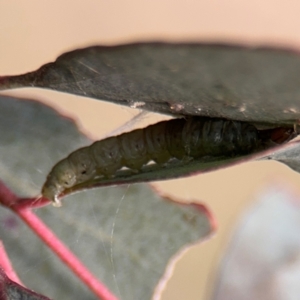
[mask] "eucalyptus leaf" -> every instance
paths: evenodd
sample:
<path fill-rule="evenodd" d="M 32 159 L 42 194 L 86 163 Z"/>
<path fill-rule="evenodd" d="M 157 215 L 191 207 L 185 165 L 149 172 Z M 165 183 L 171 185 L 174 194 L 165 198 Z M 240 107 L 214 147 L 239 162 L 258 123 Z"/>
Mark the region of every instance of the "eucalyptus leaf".
<path fill-rule="evenodd" d="M 295 171 L 299 173 L 300 173 L 300 141 L 296 141 L 296 142 L 291 143 L 282 149 L 278 151 L 272 153 L 263 158 L 264 159 L 270 159 L 275 160 L 282 163 L 286 165 Z"/>
<path fill-rule="evenodd" d="M 179 251 L 191 244 L 197 243 L 212 232 L 211 218 L 207 210 L 198 204 L 188 205 L 179 204 L 160 198 L 148 185 L 126 185 L 111 187 L 88 191 L 68 197 L 62 208 L 57 209 L 52 206 L 43 207 L 36 212 L 46 223 L 81 259 L 92 272 L 100 279 L 121 299 L 150 299 L 155 287 L 164 273 L 168 262 Z M 38 102 L 4 97 L 0 97 L 0 129 L 1 133 L 0 148 L 0 179 L 17 194 L 24 197 L 37 196 L 46 177 L 53 164 L 72 150 L 92 142 L 79 132 L 73 121 L 59 115 L 56 111 Z M 29 287 L 54 299 L 95 299 L 95 297 L 31 231 L 9 210 L 2 208 L 0 212 L 1 238 L 16 270 L 22 281 Z"/>
<path fill-rule="evenodd" d="M 289 50 L 269 47 L 259 48 L 228 45 L 203 44 L 199 43 L 189 44 L 153 43 L 149 42 L 116 46 L 96 46 L 72 51 L 61 55 L 55 62 L 46 64 L 36 71 L 18 76 L 8 76 L 0 78 L 0 89 L 7 89 L 21 87 L 39 87 L 98 99 L 158 112 L 179 115 L 198 115 L 212 117 L 220 117 L 235 120 L 274 124 L 278 126 L 294 124 L 300 117 L 300 62 L 299 53 Z"/>
<path fill-rule="evenodd" d="M 19 299 L 30 300 L 52 300 L 42 295 L 40 295 L 32 291 L 27 289 L 13 281 L 8 278 L 2 269 L 1 267 L 0 270 L 0 288 L 1 292 L 0 297 L 1 300 L 15 300 Z"/>

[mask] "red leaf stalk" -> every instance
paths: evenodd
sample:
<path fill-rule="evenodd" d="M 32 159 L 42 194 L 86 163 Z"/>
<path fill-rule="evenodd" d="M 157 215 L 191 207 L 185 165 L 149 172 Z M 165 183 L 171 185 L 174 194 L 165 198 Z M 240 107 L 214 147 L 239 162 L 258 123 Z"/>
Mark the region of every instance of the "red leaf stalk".
<path fill-rule="evenodd" d="M 15 211 L 23 220 L 49 247 L 81 280 L 100 298 L 104 300 L 117 300 L 116 296 L 115 296 L 108 290 L 106 286 L 99 281 L 79 260 L 56 236 L 31 210 L 27 209 L 23 209 Z"/>
<path fill-rule="evenodd" d="M 0 181 L 0 203 L 5 206 L 13 210 L 41 239 L 80 279 L 101 299 L 106 300 L 117 300 L 116 296 L 112 294 L 105 285 L 98 280 L 80 261 L 59 239 L 30 209 L 30 206 L 35 203 L 35 206 L 44 205 L 45 199 L 40 199 L 41 203 L 35 199 L 25 199 L 19 198 Z M 7 268 L 8 267 L 7 262 L 5 262 Z"/>

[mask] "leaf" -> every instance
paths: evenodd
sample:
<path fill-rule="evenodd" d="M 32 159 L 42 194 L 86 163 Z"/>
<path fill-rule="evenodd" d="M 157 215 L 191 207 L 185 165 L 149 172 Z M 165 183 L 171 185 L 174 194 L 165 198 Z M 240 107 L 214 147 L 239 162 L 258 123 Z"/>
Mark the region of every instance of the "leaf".
<path fill-rule="evenodd" d="M 270 154 L 263 158 L 264 159 L 270 159 L 275 160 L 282 163 L 286 165 L 295 171 L 299 173 L 300 173 L 300 141 L 294 141 L 296 142 L 290 143 L 291 144 L 285 146 L 284 148 Z"/>
<path fill-rule="evenodd" d="M 59 210 L 50 206 L 40 209 L 36 212 L 48 225 L 81 259 L 91 271 L 122 299 L 150 299 L 156 285 L 163 274 L 168 261 L 180 250 L 199 241 L 211 233 L 213 227 L 211 217 L 206 209 L 198 204 L 190 205 L 176 204 L 163 200 L 146 185 L 122 185 L 124 186 L 106 188 L 85 192 L 70 197 Z M 1 179 L 15 192 L 23 196 L 37 196 L 48 172 L 54 163 L 72 150 L 92 142 L 78 132 L 72 121 L 62 117 L 52 109 L 37 102 L 0 97 L 0 129 L 2 133 L 0 144 Z M 94 299 L 91 294 L 69 271 L 12 213 L 3 207 L 0 211 L 1 236 L 15 268 L 24 283 L 34 289 L 55 299 Z"/>
<path fill-rule="evenodd" d="M 293 51 L 276 48 L 255 48 L 231 45 L 195 44 L 145 43 L 138 43 L 111 47 L 101 46 L 96 46 L 78 50 L 63 54 L 53 63 L 46 64 L 37 71 L 18 76 L 0 77 L 0 89 L 4 89 L 29 86 L 45 88 L 85 96 L 163 113 L 179 115 L 197 115 L 213 117 L 222 117 L 236 120 L 283 125 L 289 125 L 294 123 L 300 118 L 300 94 L 299 85 L 300 63 L 299 54 Z"/>
<path fill-rule="evenodd" d="M 50 300 L 50 299 L 42 295 L 40 295 L 32 291 L 25 288 L 20 285 L 9 279 L 1 268 L 0 269 L 0 299 L 3 300 L 12 300 L 16 299 L 33 300 Z"/>
<path fill-rule="evenodd" d="M 213 299 L 219 300 L 228 299 L 238 299 L 242 300 L 251 299 L 298 299 L 300 290 L 298 282 L 300 278 L 299 269 L 299 262 L 300 238 L 298 233 L 300 228 L 299 192 L 291 191 L 291 187 L 276 183 L 272 187 L 270 185 L 254 198 L 251 205 L 247 205 L 247 209 L 243 214 L 239 216 L 234 232 L 231 232 L 231 241 L 229 241 L 222 259 L 217 276 L 217 283 L 214 288 Z"/>

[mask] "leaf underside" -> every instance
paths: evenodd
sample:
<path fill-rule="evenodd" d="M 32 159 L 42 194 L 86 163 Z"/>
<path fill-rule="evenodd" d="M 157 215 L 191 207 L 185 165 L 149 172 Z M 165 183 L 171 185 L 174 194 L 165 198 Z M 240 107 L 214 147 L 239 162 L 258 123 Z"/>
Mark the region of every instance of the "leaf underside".
<path fill-rule="evenodd" d="M 269 47 L 255 48 L 232 45 L 169 43 L 139 43 L 116 46 L 96 46 L 77 50 L 61 55 L 55 62 L 44 65 L 37 71 L 18 76 L 9 76 L 0 78 L 0 89 L 4 89 L 20 87 L 39 87 L 98 99 L 148 110 L 175 115 L 198 115 L 212 117 L 218 117 L 255 123 L 264 123 L 280 126 L 294 124 L 300 117 L 300 92 L 299 88 L 300 61 L 299 54 L 294 51 Z"/>

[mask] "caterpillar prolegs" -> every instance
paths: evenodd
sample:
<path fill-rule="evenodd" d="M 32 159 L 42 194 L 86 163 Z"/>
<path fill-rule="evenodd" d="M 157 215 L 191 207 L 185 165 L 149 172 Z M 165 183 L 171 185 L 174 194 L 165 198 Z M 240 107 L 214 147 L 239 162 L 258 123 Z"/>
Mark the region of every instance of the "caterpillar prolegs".
<path fill-rule="evenodd" d="M 85 182 L 100 176 L 111 177 L 121 168 L 126 167 L 137 172 L 145 165 L 151 162 L 162 165 L 173 158 L 179 160 L 200 158 L 205 156 L 216 157 L 233 157 L 258 151 L 270 146 L 283 143 L 291 139 L 296 135 L 291 128 L 278 128 L 266 130 L 257 130 L 255 126 L 245 122 L 203 117 L 193 117 L 185 119 L 174 119 L 160 122 L 142 129 L 135 130 L 98 141 L 87 147 L 78 149 L 56 164 L 50 172 L 42 189 L 42 195 L 55 202 L 59 203 L 58 197 L 64 190 Z"/>

